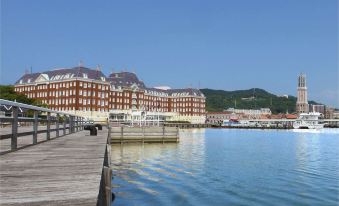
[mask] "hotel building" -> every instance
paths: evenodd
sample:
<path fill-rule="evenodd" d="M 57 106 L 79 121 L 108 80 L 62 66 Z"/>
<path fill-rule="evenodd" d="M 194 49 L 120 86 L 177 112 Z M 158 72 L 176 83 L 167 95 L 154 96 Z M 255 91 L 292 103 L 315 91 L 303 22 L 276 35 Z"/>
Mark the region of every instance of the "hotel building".
<path fill-rule="evenodd" d="M 187 121 L 193 123 L 205 123 L 205 96 L 197 89 L 190 88 L 184 89 L 156 88 L 148 88 L 134 73 L 126 72 L 111 73 L 107 78 L 99 69 L 91 69 L 81 66 L 78 67 L 56 69 L 44 72 L 25 74 L 15 83 L 15 91 L 24 94 L 28 97 L 37 99 L 46 104 L 51 109 L 62 111 L 73 112 L 91 119 L 101 119 L 109 117 L 118 120 L 140 120 L 152 115 L 167 121 Z"/>

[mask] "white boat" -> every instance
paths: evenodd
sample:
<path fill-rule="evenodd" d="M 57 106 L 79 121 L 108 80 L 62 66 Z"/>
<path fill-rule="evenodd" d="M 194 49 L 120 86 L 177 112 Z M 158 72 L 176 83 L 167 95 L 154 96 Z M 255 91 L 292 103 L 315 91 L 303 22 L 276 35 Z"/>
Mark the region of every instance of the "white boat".
<path fill-rule="evenodd" d="M 302 113 L 300 114 L 298 119 L 293 123 L 293 128 L 296 129 L 320 129 L 324 127 L 324 124 L 320 123 L 319 122 L 319 118 L 321 114 L 317 112 L 312 112 L 310 113 Z"/>
<path fill-rule="evenodd" d="M 230 119 L 228 120 L 223 120 L 223 122 L 222 126 L 227 127 L 252 127 L 256 125 L 250 122 L 245 120 Z"/>

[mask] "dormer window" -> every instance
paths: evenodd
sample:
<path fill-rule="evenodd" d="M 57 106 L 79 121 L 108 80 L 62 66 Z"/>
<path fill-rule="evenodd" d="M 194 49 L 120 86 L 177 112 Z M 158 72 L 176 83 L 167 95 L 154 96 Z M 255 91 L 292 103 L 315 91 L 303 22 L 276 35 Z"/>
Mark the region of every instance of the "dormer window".
<path fill-rule="evenodd" d="M 27 83 L 30 83 L 31 81 L 31 79 L 29 79 L 28 78 Z"/>
<path fill-rule="evenodd" d="M 22 84 L 23 83 L 22 78 L 19 83 Z"/>
<path fill-rule="evenodd" d="M 83 78 L 86 78 L 87 80 L 88 76 L 86 73 L 85 73 L 83 73 Z"/>
<path fill-rule="evenodd" d="M 101 80 L 104 81 L 105 81 L 105 77 L 101 77 Z"/>

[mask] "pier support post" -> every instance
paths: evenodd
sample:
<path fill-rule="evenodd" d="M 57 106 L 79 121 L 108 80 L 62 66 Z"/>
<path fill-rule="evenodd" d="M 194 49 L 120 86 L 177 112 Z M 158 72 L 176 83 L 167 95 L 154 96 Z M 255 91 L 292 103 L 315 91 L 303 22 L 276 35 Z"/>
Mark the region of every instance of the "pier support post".
<path fill-rule="evenodd" d="M 145 127 L 142 127 L 142 142 L 144 145 L 145 135 Z"/>
<path fill-rule="evenodd" d="M 39 112 L 38 111 L 34 111 L 34 116 L 33 131 L 33 144 L 37 144 L 38 124 L 38 116 Z"/>
<path fill-rule="evenodd" d="M 165 126 L 163 126 L 162 129 L 162 142 L 164 145 L 165 132 Z"/>
<path fill-rule="evenodd" d="M 121 130 L 120 141 L 121 145 L 123 142 L 123 131 L 124 133 L 123 128 L 121 125 Z"/>
<path fill-rule="evenodd" d="M 176 127 L 176 131 L 177 129 L 176 133 L 177 143 L 179 140 L 179 127 Z"/>
<path fill-rule="evenodd" d="M 12 108 L 13 112 L 13 116 L 12 129 L 11 148 L 13 150 L 17 149 L 17 140 L 18 124 L 18 107 L 14 106 Z"/>

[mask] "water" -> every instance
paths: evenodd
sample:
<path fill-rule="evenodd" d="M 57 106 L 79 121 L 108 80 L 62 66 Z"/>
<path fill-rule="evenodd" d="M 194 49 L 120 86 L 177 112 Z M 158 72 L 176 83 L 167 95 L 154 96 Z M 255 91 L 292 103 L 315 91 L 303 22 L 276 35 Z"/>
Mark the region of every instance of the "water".
<path fill-rule="evenodd" d="M 154 144 L 116 145 L 112 146 L 112 161 L 114 177 L 113 182 L 113 191 L 116 195 L 115 205 L 339 205 L 339 129 L 324 129 L 319 131 L 309 130 L 252 130 L 230 129 L 194 129 L 181 132 L 180 144 Z"/>

